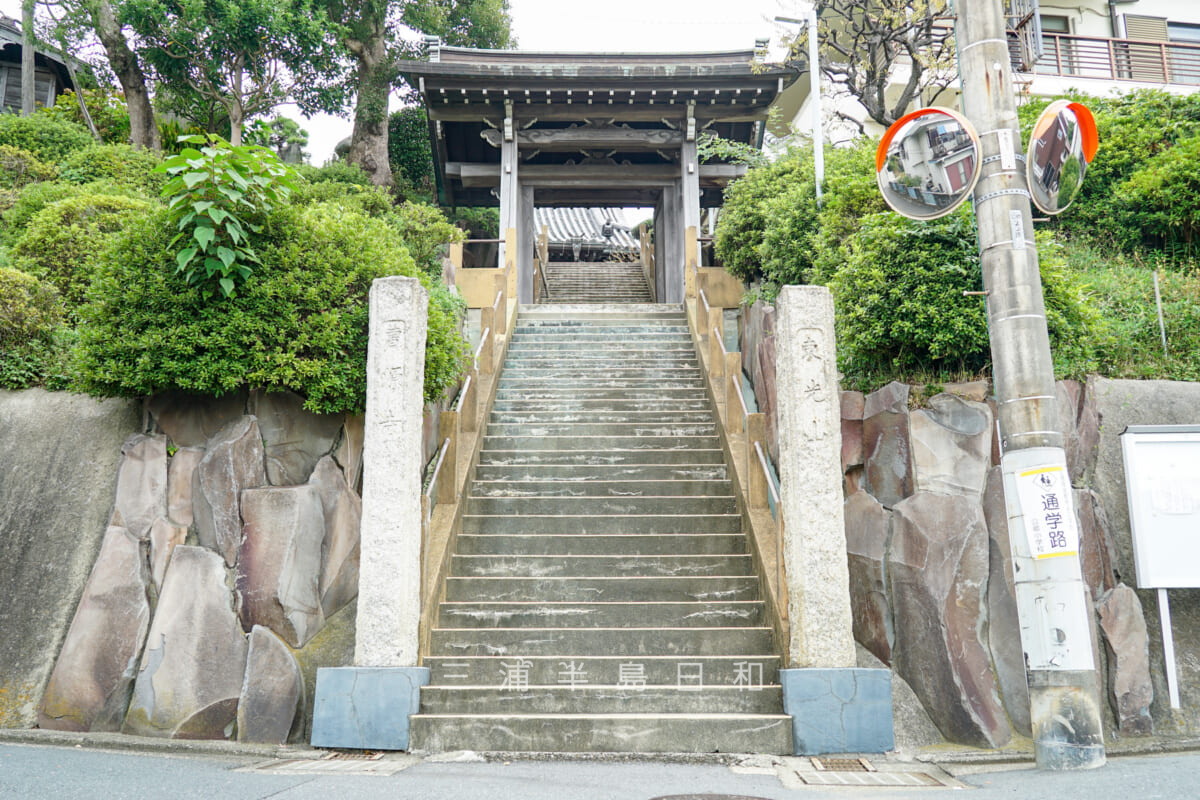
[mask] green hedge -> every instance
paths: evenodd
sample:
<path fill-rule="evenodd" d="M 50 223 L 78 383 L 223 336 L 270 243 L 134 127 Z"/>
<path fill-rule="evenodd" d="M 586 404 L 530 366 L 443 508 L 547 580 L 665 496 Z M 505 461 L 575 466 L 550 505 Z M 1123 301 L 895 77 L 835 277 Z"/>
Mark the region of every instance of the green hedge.
<path fill-rule="evenodd" d="M 126 144 L 93 145 L 70 154 L 59 167 L 60 180 L 67 183 L 84 184 L 100 181 L 107 181 L 123 186 L 127 186 L 157 196 L 166 181 L 165 175 L 153 171 L 161 161 L 153 152 L 134 148 Z"/>
<path fill-rule="evenodd" d="M 0 388 L 21 389 L 41 383 L 61 353 L 55 340 L 64 318 L 62 304 L 54 287 L 33 276 L 11 268 L 0 267 Z"/>
<path fill-rule="evenodd" d="M 43 161 L 53 164 L 60 163 L 72 153 L 90 146 L 95 141 L 84 127 L 50 116 L 38 114 L 28 117 L 0 112 L 0 145 L 9 145 L 29 151 Z"/>
<path fill-rule="evenodd" d="M 233 298 L 206 300 L 177 275 L 168 245 L 175 233 L 163 208 L 132 222 L 101 258 L 81 317 L 76 386 L 100 396 L 141 396 L 172 389 L 219 396 L 242 387 L 287 388 L 306 396 L 306 408 L 321 414 L 364 409 L 368 294 L 372 279 L 390 275 L 418 276 L 418 270 L 398 234 L 384 222 L 338 206 L 318 205 L 306 208 L 288 207 L 272 212 L 261 241 L 256 245 L 262 264 Z M 461 374 L 467 346 L 457 331 L 457 301 L 443 288 L 433 287 L 426 354 L 425 399 L 439 399 Z"/>
<path fill-rule="evenodd" d="M 146 215 L 152 208 L 151 203 L 142 199 L 102 194 L 80 193 L 50 204 L 37 213 L 13 245 L 10 255 L 21 268 L 52 283 L 71 308 L 81 304 L 92 279 L 95 262 L 101 257 L 108 240 L 123 229 L 133 218 Z"/>

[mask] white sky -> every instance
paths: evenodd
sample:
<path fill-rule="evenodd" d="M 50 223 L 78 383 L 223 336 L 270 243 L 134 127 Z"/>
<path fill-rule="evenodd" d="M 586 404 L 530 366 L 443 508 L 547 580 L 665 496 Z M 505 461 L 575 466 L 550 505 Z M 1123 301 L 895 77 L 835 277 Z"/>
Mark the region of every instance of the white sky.
<path fill-rule="evenodd" d="M 733 50 L 752 49 L 756 38 L 778 39 L 779 26 L 771 21 L 774 14 L 797 15 L 793 0 L 604 0 L 597 2 L 577 0 L 510 0 L 513 31 L 520 49 L 624 52 Z M 329 158 L 337 142 L 350 135 L 351 121 L 321 114 L 301 124 L 309 131 L 312 162 L 319 165 Z M 20 18 L 20 0 L 0 0 L 0 13 Z M 299 116 L 294 108 L 279 110 L 292 117 Z"/>

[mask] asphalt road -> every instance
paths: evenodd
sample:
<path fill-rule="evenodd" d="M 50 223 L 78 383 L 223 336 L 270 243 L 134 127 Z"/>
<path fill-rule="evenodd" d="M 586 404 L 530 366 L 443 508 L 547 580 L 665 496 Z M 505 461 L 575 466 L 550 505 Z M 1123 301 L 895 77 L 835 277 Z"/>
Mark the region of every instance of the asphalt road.
<path fill-rule="evenodd" d="M 1200 754 L 1129 757 L 1111 760 L 1108 766 L 1098 771 L 1052 774 L 1022 769 L 957 776 L 966 786 L 958 789 L 824 788 L 803 785 L 791 767 L 803 762 L 790 760 L 774 769 L 762 764 L 738 767 L 660 763 L 622 763 L 541 761 L 433 763 L 404 755 L 389 756 L 383 766 L 397 771 L 390 775 L 287 774 L 278 770 L 254 771 L 263 760 L 230 756 L 185 756 L 104 751 L 70 747 L 0 744 L 0 798 L 203 798 L 207 800 L 266 798 L 329 800 L 382 798 L 410 800 L 643 800 L 674 795 L 733 795 L 774 800 L 820 798 L 876 797 L 886 800 L 962 795 L 974 798 L 1052 798 L 1056 800 L 1127 798 L 1134 800 L 1200 798 Z"/>

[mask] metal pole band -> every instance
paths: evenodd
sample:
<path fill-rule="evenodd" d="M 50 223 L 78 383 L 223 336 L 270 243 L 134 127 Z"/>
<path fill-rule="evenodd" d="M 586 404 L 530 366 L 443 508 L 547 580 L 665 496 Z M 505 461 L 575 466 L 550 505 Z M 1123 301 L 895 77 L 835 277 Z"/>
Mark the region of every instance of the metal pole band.
<path fill-rule="evenodd" d="M 1031 200 L 1031 195 L 1027 190 L 1018 188 L 999 190 L 976 197 L 974 201 L 976 205 L 1001 196 L 1022 196 Z"/>
<path fill-rule="evenodd" d="M 1008 43 L 1006 39 L 990 38 L 988 39 L 982 39 L 959 48 L 960 59 L 961 61 L 961 54 L 976 47 L 988 44 L 999 44 L 1004 46 L 1007 51 Z"/>

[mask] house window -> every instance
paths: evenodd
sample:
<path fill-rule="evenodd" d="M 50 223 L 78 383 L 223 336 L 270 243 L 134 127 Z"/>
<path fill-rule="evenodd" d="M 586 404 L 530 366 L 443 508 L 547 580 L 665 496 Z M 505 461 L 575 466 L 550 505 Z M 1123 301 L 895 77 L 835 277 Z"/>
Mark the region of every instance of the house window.
<path fill-rule="evenodd" d="M 1200 84 L 1200 24 L 1167 22 L 1168 37 L 1173 45 L 1170 49 L 1170 65 L 1172 82 L 1195 85 Z"/>

